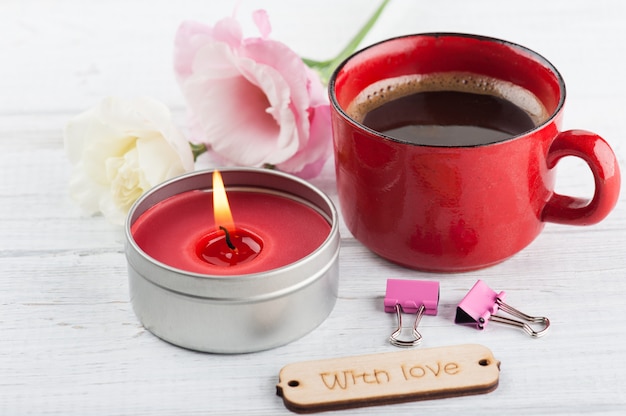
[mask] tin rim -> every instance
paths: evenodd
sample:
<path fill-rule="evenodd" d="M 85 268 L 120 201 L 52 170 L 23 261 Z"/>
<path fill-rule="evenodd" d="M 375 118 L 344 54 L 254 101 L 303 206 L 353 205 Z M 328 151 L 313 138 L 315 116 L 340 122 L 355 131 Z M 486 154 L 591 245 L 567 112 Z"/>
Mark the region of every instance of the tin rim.
<path fill-rule="evenodd" d="M 220 170 L 227 188 L 253 188 L 259 192 L 277 193 L 305 204 L 314 209 L 327 220 L 331 228 L 328 235 L 322 244 L 312 252 L 296 262 L 271 270 L 248 274 L 227 276 L 197 273 L 176 268 L 156 260 L 143 251 L 135 241 L 131 232 L 131 225 L 148 209 L 168 197 L 192 190 L 212 190 L 211 177 L 214 170 L 210 169 L 188 173 L 171 179 L 153 188 L 147 192 L 134 203 L 130 210 L 125 223 L 126 255 L 129 265 L 140 272 L 142 276 L 159 287 L 182 294 L 209 299 L 227 299 L 231 301 L 258 299 L 277 296 L 286 291 L 293 291 L 317 279 L 319 273 L 309 274 L 298 274 L 298 269 L 325 271 L 339 248 L 338 213 L 329 197 L 309 183 L 292 175 L 272 170 L 255 168 L 225 168 Z"/>

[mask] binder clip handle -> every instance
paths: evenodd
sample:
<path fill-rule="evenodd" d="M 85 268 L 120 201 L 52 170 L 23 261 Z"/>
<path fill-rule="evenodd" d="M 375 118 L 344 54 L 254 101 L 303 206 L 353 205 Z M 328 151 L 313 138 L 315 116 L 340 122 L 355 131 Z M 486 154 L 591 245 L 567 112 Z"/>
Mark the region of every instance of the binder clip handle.
<path fill-rule="evenodd" d="M 395 346 L 405 348 L 411 347 L 421 344 L 422 336 L 417 329 L 425 310 L 424 305 L 421 305 L 418 309 L 412 329 L 412 339 L 404 340 L 399 338 L 402 332 L 403 327 L 402 320 L 402 308 L 399 304 L 395 304 L 394 308 L 397 316 L 397 328 L 389 337 L 389 342 Z"/>
<path fill-rule="evenodd" d="M 439 301 L 439 283 L 428 281 L 417 281 L 393 279 L 388 279 L 384 304 L 385 311 L 389 313 L 395 313 L 397 318 L 397 327 L 389 337 L 389 341 L 392 345 L 405 348 L 415 346 L 421 343 L 422 336 L 417 329 L 423 315 L 436 315 Z M 411 331 L 411 337 L 407 339 L 401 339 L 401 335 L 403 331 L 402 316 L 403 313 L 415 313 L 416 315 Z"/>
<path fill-rule="evenodd" d="M 529 335 L 535 338 L 539 338 L 546 334 L 550 326 L 550 320 L 546 317 L 535 317 L 528 315 L 509 305 L 503 302 L 501 299 L 497 298 L 496 303 L 501 310 L 524 321 L 521 321 L 498 315 L 491 315 L 490 320 L 520 328 L 524 330 Z M 527 322 L 542 324 L 543 328 L 537 331 L 532 328 Z"/>

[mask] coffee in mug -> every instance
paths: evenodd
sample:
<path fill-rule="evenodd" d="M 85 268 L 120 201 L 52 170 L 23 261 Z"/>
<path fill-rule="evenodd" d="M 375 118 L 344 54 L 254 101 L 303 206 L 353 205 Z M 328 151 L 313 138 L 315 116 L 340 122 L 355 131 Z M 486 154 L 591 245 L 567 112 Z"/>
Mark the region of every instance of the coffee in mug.
<path fill-rule="evenodd" d="M 468 73 L 456 73 L 452 72 L 387 79 L 370 86 L 355 98 L 346 111 L 356 121 L 389 137 L 417 144 L 440 146 L 460 146 L 493 143 L 531 130 L 546 120 L 548 115 L 542 103 L 529 91 L 509 82 Z"/>

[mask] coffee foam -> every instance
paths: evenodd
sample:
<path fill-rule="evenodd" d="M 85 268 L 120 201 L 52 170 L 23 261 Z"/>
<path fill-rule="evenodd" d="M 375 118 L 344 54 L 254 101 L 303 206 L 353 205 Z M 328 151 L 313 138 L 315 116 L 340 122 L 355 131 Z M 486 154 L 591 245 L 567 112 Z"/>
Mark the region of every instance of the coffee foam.
<path fill-rule="evenodd" d="M 398 98 L 420 92 L 443 91 L 450 91 L 492 95 L 502 98 L 514 104 L 525 111 L 537 127 L 549 118 L 549 114 L 540 100 L 530 91 L 513 83 L 486 76 L 463 72 L 442 72 L 440 73 L 410 75 L 386 79 L 371 84 L 358 94 L 348 107 L 347 114 L 357 122 L 362 122 L 366 114 L 385 103 Z"/>

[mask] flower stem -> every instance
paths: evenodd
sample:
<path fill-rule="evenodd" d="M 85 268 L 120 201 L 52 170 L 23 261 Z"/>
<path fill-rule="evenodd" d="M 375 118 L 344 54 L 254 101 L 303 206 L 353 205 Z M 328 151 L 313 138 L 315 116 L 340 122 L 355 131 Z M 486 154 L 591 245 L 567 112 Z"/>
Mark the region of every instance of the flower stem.
<path fill-rule="evenodd" d="M 382 2 L 371 17 L 335 58 L 324 61 L 317 61 L 305 58 L 303 60 L 305 64 L 318 72 L 323 83 L 327 85 L 332 73 L 340 63 L 353 53 L 367 34 L 375 24 L 390 0 L 383 0 Z"/>
<path fill-rule="evenodd" d="M 189 143 L 193 154 L 194 159 L 194 163 L 196 161 L 199 156 L 208 151 L 208 150 L 205 144 L 199 143 L 200 144 L 193 143 Z"/>

